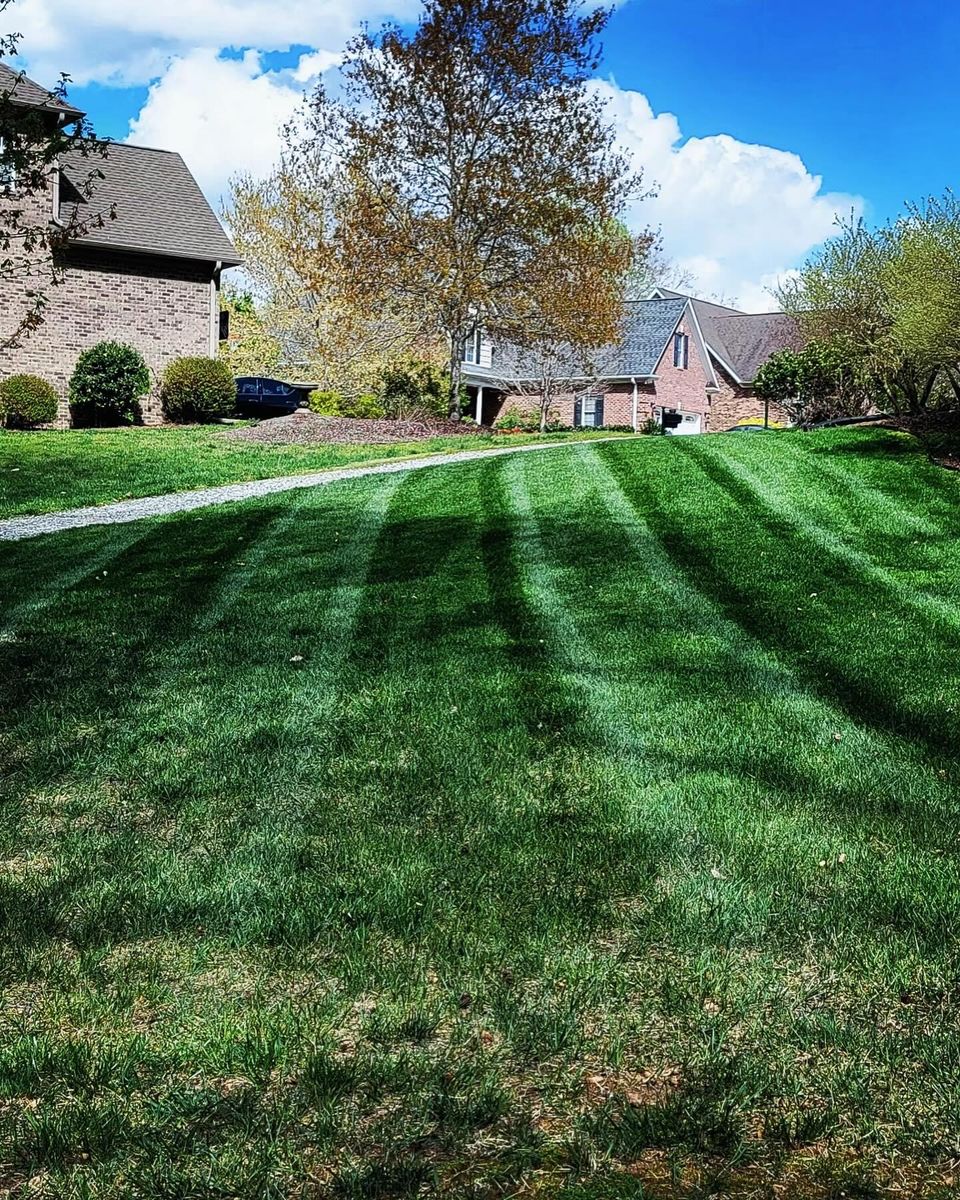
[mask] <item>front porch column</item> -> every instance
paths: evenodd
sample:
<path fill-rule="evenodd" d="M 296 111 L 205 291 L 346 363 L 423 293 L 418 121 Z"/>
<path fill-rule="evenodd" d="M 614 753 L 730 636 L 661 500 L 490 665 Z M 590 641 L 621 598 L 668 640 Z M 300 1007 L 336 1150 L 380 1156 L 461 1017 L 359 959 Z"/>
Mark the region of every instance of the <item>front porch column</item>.
<path fill-rule="evenodd" d="M 636 377 L 632 379 L 633 388 L 632 393 L 632 425 L 635 433 L 638 429 L 638 385 Z"/>
<path fill-rule="evenodd" d="M 477 389 L 476 412 L 476 422 L 478 426 L 483 424 L 483 406 L 484 390 L 483 386 L 478 386 Z"/>

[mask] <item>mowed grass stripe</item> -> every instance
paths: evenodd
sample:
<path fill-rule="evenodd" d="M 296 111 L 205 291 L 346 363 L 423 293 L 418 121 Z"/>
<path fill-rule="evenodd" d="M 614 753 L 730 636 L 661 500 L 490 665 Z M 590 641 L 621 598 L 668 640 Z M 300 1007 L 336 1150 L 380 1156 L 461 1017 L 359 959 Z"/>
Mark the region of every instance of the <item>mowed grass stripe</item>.
<path fill-rule="evenodd" d="M 946 729 L 944 678 L 923 660 L 949 651 L 949 631 L 890 617 L 891 594 L 832 559 L 824 603 L 802 605 L 823 556 L 805 535 L 719 487 L 669 438 L 425 473 L 386 493 L 372 479 L 313 494 L 293 518 L 288 498 L 152 524 L 117 592 L 92 578 L 26 623 L 37 657 L 19 648 L 26 676 L 2 705 L 4 802 L 0 807 L 0 1046 L 0 1147 L 12 1187 L 39 1173 L 50 1194 L 287 1196 L 314 1186 L 335 1197 L 574 1192 L 579 1200 L 663 1190 L 666 1168 L 746 1194 L 771 1186 L 880 1194 L 889 1180 L 941 1178 L 957 1149 L 952 1098 L 960 1084 L 960 1050 L 953 993 L 960 962 L 952 932 L 960 919 L 955 760 L 906 727 L 921 712 Z M 856 637 L 864 601 L 879 608 L 870 637 Z M 51 562 L 38 545 L 17 552 L 20 567 Z M 784 490 L 805 484 L 784 455 Z M 848 513 L 837 509 L 831 529 L 846 538 Z M 883 688 L 890 709 L 877 712 L 870 691 Z"/>
<path fill-rule="evenodd" d="M 866 581 L 887 590 L 897 604 L 915 609 L 918 614 L 926 619 L 947 623 L 960 631 L 960 605 L 925 593 L 918 593 L 894 571 L 877 563 L 871 555 L 849 544 L 848 538 L 825 527 L 821 521 L 802 512 L 802 502 L 784 501 L 782 492 L 769 480 L 734 457 L 724 454 L 723 459 L 709 448 L 695 447 L 687 450 L 704 470 L 723 486 L 732 490 L 736 499 L 744 499 L 767 512 L 775 526 L 790 526 L 804 539 L 823 553 L 849 567 Z"/>
<path fill-rule="evenodd" d="M 953 622 L 922 614 L 922 603 L 906 604 L 868 564 L 866 572 L 846 554 L 824 554 L 787 511 L 782 519 L 769 512 L 760 496 L 720 465 L 711 475 L 711 461 L 684 446 L 671 455 L 670 472 L 633 470 L 631 456 L 602 455 L 624 488 L 642 506 L 653 529 L 678 567 L 736 623 L 799 672 L 805 683 L 865 725 L 902 736 L 924 746 L 939 767 L 957 755 L 956 714 L 960 709 L 960 682 L 929 655 L 929 638 L 960 651 L 960 641 Z"/>
<path fill-rule="evenodd" d="M 85 538 L 65 539 L 67 545 L 59 544 L 48 556 L 43 571 L 34 564 L 30 569 L 18 569 L 13 554 L 0 575 L 0 594 L 3 598 L 3 607 L 0 611 L 0 641 L 16 640 L 18 624 L 53 604 L 83 581 L 99 574 L 106 575 L 111 564 L 135 543 L 147 535 L 148 526 L 115 528 L 108 537 L 98 539 L 92 554 Z"/>
<path fill-rule="evenodd" d="M 759 887 L 753 916 L 737 936 L 769 938 L 778 928 L 792 935 L 805 924 L 804 892 L 809 886 L 820 892 L 820 861 L 856 860 L 869 878 L 863 881 L 864 913 L 874 914 L 885 904 L 900 912 L 916 872 L 930 877 L 932 894 L 943 897 L 956 880 L 953 872 L 930 863 L 929 848 L 939 849 L 953 837 L 953 806 L 948 788 L 919 779 L 912 800 L 929 814 L 924 845 L 906 847 L 896 872 L 880 880 L 866 846 L 879 836 L 897 842 L 903 833 L 901 808 L 891 810 L 886 795 L 904 782 L 903 750 L 856 726 L 821 700 L 687 583 L 660 548 L 600 456 L 590 451 L 574 456 L 584 461 L 547 477 L 538 472 L 530 481 L 540 499 L 554 491 L 594 517 L 595 530 L 579 545 L 559 523 L 540 551 L 553 566 L 551 610 L 576 611 L 581 618 L 575 644 L 581 663 L 604 662 L 605 696 L 597 711 L 604 731 L 617 720 L 616 741 L 645 737 L 655 750 L 639 770 L 634 766 L 631 793 L 641 804 L 652 762 L 658 788 L 646 792 L 654 821 L 680 842 L 693 821 L 705 835 L 693 861 L 678 854 L 683 883 L 694 899 L 710 870 L 729 868 Z M 916 911 L 917 925 L 930 936 L 941 937 L 943 924 L 935 902 Z M 621 564 L 619 570 L 605 578 L 595 567 L 600 562 Z M 790 841 L 793 867 L 783 870 L 783 839 Z M 570 620 L 560 620 L 565 652 L 571 643 Z M 759 917 L 761 892 L 768 896 L 769 923 Z M 606 508 L 613 520 L 596 521 L 599 509 Z M 798 891 L 794 905 L 776 901 Z M 849 897 L 835 897 L 838 913 Z M 612 611 L 620 619 L 614 624 L 604 620 Z"/>

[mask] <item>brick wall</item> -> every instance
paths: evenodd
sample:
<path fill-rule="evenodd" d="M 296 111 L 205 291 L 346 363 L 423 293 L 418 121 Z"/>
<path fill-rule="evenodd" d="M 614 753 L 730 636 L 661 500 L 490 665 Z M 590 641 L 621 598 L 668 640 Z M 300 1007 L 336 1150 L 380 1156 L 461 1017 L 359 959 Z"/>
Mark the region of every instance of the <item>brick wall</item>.
<path fill-rule="evenodd" d="M 706 390 L 708 381 L 705 364 L 701 360 L 691 328 L 681 321 L 676 332 L 688 333 L 689 339 L 688 367 L 675 367 L 673 360 L 673 337 L 669 342 L 656 369 L 656 382 L 638 381 L 637 424 L 641 426 L 654 415 L 658 407 L 674 408 L 687 413 L 702 414 L 702 428 L 709 428 L 710 405 Z M 627 379 L 597 385 L 587 390 L 604 395 L 603 425 L 631 426 L 633 422 L 633 384 Z M 507 394 L 497 410 L 488 391 L 484 407 L 485 422 L 490 423 L 501 413 L 513 407 L 524 413 L 535 413 L 538 407 L 536 398 Z M 573 425 L 576 397 L 572 394 L 557 398 L 551 409 L 559 423 Z"/>
<path fill-rule="evenodd" d="M 687 334 L 689 341 L 688 364 L 686 368 L 674 367 L 674 344 L 671 338 L 656 368 L 655 405 L 661 407 L 675 409 L 684 413 L 701 415 L 701 429 L 706 432 L 712 427 L 710 402 L 706 389 L 709 382 L 706 365 L 701 358 L 691 322 L 684 318 L 675 331 Z"/>
<path fill-rule="evenodd" d="M 67 385 L 80 352 L 104 339 L 127 342 L 142 353 L 155 384 L 143 404 L 143 417 L 148 424 L 161 421 L 157 384 L 167 364 L 180 355 L 209 355 L 211 351 L 212 293 L 212 265 L 183 260 L 102 250 L 73 245 L 67 250 L 65 282 L 48 290 L 43 325 L 17 348 L 0 352 L 0 376 L 25 371 L 39 375 L 53 383 L 62 397 L 57 426 L 68 425 Z"/>
<path fill-rule="evenodd" d="M 746 420 L 762 419 L 764 415 L 764 403 L 749 388 L 736 384 L 726 372 L 718 366 L 717 373 L 720 391 L 712 398 L 710 428 L 714 431 L 728 430 Z M 790 418 L 786 411 L 778 405 L 771 403 L 769 410 L 769 421 L 786 425 L 790 423 Z"/>

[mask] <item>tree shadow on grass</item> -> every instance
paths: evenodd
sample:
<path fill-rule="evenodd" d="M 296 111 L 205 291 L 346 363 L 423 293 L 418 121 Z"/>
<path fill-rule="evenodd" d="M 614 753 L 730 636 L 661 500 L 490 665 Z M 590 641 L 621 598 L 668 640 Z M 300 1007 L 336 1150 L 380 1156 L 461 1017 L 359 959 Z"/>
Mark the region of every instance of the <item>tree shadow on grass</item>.
<path fill-rule="evenodd" d="M 672 507 L 661 489 L 612 454 L 606 459 L 624 491 L 636 504 L 675 566 L 726 616 L 755 641 L 782 660 L 814 692 L 844 710 L 855 721 L 879 732 L 915 741 L 938 763 L 960 760 L 960 729 L 956 714 L 944 710 L 937 698 L 944 673 L 960 653 L 960 634 L 903 605 L 881 582 L 857 570 L 853 564 L 812 544 L 791 522 L 771 513 L 758 496 L 719 461 L 683 447 L 717 491 L 698 522 Z M 930 703 L 903 703 L 903 682 L 925 687 Z M 913 539 L 900 539 L 905 553 Z"/>

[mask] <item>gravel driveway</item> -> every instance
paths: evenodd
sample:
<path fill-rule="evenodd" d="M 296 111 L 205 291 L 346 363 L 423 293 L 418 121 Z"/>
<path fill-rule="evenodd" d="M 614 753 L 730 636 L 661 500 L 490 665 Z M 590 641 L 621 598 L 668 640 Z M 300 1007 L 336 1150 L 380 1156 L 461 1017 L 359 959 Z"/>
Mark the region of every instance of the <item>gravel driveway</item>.
<path fill-rule="evenodd" d="M 182 512 L 299 489 L 323 486 L 343 480 L 413 470 L 528 452 L 539 452 L 564 448 L 561 443 L 536 443 L 502 448 L 441 454 L 373 466 L 346 468 L 207 488 L 40 515 L 14 517 L 0 521 L 0 540 L 15 541 L 87 526 L 128 523 L 147 518 Z"/>

